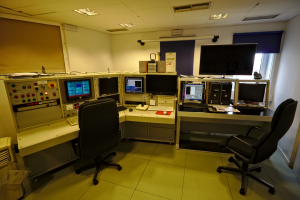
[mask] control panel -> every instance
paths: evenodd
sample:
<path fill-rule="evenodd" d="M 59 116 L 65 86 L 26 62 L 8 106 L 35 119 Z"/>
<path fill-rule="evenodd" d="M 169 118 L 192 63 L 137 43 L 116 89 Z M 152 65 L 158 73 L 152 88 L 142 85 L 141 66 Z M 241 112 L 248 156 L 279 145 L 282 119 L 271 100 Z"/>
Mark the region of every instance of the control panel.
<path fill-rule="evenodd" d="M 75 103 L 63 104 L 63 110 L 64 118 L 73 117 L 71 116 L 76 116 L 78 113 L 80 105 L 84 103 L 85 102 L 77 102 Z"/>
<path fill-rule="evenodd" d="M 40 81 L 8 82 L 7 84 L 8 92 L 9 92 L 12 105 L 26 104 L 30 103 L 47 101 L 48 100 L 52 100 L 59 99 L 59 94 L 56 80 L 46 80 L 44 81 Z"/>

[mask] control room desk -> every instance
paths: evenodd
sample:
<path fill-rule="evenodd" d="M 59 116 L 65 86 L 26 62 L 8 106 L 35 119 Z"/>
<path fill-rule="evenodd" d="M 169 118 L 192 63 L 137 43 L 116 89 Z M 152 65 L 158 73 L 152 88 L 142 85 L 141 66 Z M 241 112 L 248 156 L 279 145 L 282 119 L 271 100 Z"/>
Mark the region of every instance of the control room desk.
<path fill-rule="evenodd" d="M 180 131 L 192 131 L 207 132 L 218 133 L 241 134 L 246 133 L 249 128 L 253 126 L 258 126 L 266 128 L 269 128 L 272 117 L 274 113 L 271 109 L 267 109 L 255 115 L 251 114 L 251 115 L 244 113 L 212 113 L 205 109 L 186 109 L 179 105 L 179 109 L 177 113 L 177 122 L 176 145 L 176 149 L 180 149 Z"/>

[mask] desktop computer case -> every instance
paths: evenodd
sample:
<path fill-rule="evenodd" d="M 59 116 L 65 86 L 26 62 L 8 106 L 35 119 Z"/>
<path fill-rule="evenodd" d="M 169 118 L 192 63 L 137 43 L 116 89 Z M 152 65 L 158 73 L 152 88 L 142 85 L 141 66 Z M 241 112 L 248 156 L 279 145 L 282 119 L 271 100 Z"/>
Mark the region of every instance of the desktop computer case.
<path fill-rule="evenodd" d="M 230 103 L 231 96 L 232 84 L 230 83 L 222 83 L 221 86 L 220 104 L 223 105 L 229 105 Z"/>
<path fill-rule="evenodd" d="M 209 98 L 208 96 L 209 100 L 208 103 L 211 104 L 220 104 L 221 88 L 221 84 L 219 83 L 210 83 L 210 85 Z"/>

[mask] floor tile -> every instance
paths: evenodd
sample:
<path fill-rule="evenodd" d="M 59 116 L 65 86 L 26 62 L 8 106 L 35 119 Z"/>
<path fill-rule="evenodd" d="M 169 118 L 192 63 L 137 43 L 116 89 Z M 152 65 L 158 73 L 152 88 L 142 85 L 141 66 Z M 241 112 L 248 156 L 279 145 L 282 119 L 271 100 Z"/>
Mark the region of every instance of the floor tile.
<path fill-rule="evenodd" d="M 183 182 L 184 172 L 184 168 L 176 166 L 161 163 L 150 161 L 147 166 L 145 171 L 136 189 L 144 192 L 162 197 L 171 199 L 176 200 L 181 200 Z"/>
<path fill-rule="evenodd" d="M 185 166 L 186 158 L 186 150 L 176 150 L 176 149 L 175 145 L 163 144 L 157 144 L 157 145 L 153 154 L 150 160 L 167 164 L 179 166 L 183 167 Z"/>
<path fill-rule="evenodd" d="M 276 150 L 272 156 L 271 155 L 270 160 L 280 162 L 285 162 L 282 157 L 281 152 L 280 154 L 279 150 Z"/>
<path fill-rule="evenodd" d="M 290 190 L 283 188 L 277 187 L 279 188 L 277 188 L 280 193 L 285 200 L 299 200 L 300 198 L 300 191 Z"/>
<path fill-rule="evenodd" d="M 80 199 L 81 200 L 130 200 L 132 195 L 134 191 L 133 189 L 128 188 L 111 183 L 103 181 L 102 182 L 101 179 L 97 185 L 92 185 L 87 191 Z"/>
<path fill-rule="evenodd" d="M 166 198 L 164 198 L 150 194 L 135 190 L 135 191 L 131 199 L 132 200 L 169 200 Z"/>
<path fill-rule="evenodd" d="M 149 160 L 154 151 L 155 148 L 157 144 L 152 142 L 148 142 L 132 141 L 122 141 L 118 150 L 116 151 L 118 152 L 125 153 L 126 155 L 135 157 Z"/>
<path fill-rule="evenodd" d="M 182 200 L 188 200 L 211 199 L 222 199 L 224 200 L 228 199 L 232 199 L 230 190 L 226 176 L 216 175 L 186 168 L 185 171 L 183 190 Z"/>
<path fill-rule="evenodd" d="M 54 178 L 42 186 L 40 182 L 37 182 L 41 187 L 35 191 L 31 194 L 32 198 L 30 199 L 36 199 L 51 200 L 56 199 L 73 200 L 80 199 L 80 198 L 88 189 L 92 184 L 92 179 L 89 177 L 81 175 L 76 175 L 76 174 L 66 170 L 64 173 L 60 173 L 60 176 L 58 176 Z"/>
<path fill-rule="evenodd" d="M 193 169 L 201 171 L 216 174 L 220 174 L 216 171 L 218 167 L 223 165 L 222 159 L 220 153 L 213 153 L 197 151 L 187 151 L 186 162 L 186 168 Z M 221 174 L 222 175 L 226 175 L 225 173 Z"/>
<path fill-rule="evenodd" d="M 269 188 L 255 181 L 248 181 L 247 192 L 245 196 L 240 194 L 239 191 L 241 187 L 241 183 L 240 179 L 232 178 L 227 176 L 233 199 L 234 200 L 241 200 L 245 199 L 258 200 L 283 200 L 283 199 L 280 193 L 275 189 L 275 193 L 274 195 L 268 192 L 268 190 Z"/>
<path fill-rule="evenodd" d="M 292 190 L 300 191 L 300 185 L 292 169 L 289 168 L 285 162 L 279 162 L 271 160 L 267 160 L 263 162 L 262 163 L 263 167 L 265 168 L 268 174 L 274 183 L 276 187 L 279 187 Z"/>
<path fill-rule="evenodd" d="M 125 156 L 125 154 L 123 154 L 119 153 L 112 161 L 121 165 L 122 167 L 122 171 L 118 171 L 116 167 L 110 167 L 103 169 L 103 170 L 100 176 L 98 176 L 100 179 L 106 181 L 120 185 L 134 189 L 135 189 L 148 163 L 148 160 L 138 158 L 129 156 Z"/>

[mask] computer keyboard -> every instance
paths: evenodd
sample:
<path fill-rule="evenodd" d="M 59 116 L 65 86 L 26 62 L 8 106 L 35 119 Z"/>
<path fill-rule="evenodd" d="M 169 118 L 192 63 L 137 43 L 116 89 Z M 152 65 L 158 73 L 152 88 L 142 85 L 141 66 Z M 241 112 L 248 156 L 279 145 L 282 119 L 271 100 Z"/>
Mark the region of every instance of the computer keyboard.
<path fill-rule="evenodd" d="M 67 118 L 67 119 L 71 126 L 72 125 L 73 126 L 78 124 L 78 116 L 73 117 Z"/>
<path fill-rule="evenodd" d="M 185 108 L 206 108 L 209 106 L 207 104 L 199 103 L 184 103 L 181 105 Z"/>
<path fill-rule="evenodd" d="M 122 106 L 118 106 L 120 107 L 117 107 L 118 111 L 119 112 L 127 109 L 127 107 Z"/>
<path fill-rule="evenodd" d="M 156 106 L 149 106 L 148 110 L 151 111 L 174 111 L 174 108 L 172 107 Z"/>
<path fill-rule="evenodd" d="M 264 107 L 258 106 L 233 106 L 233 108 L 240 110 L 252 110 L 263 111 L 266 109 Z"/>

